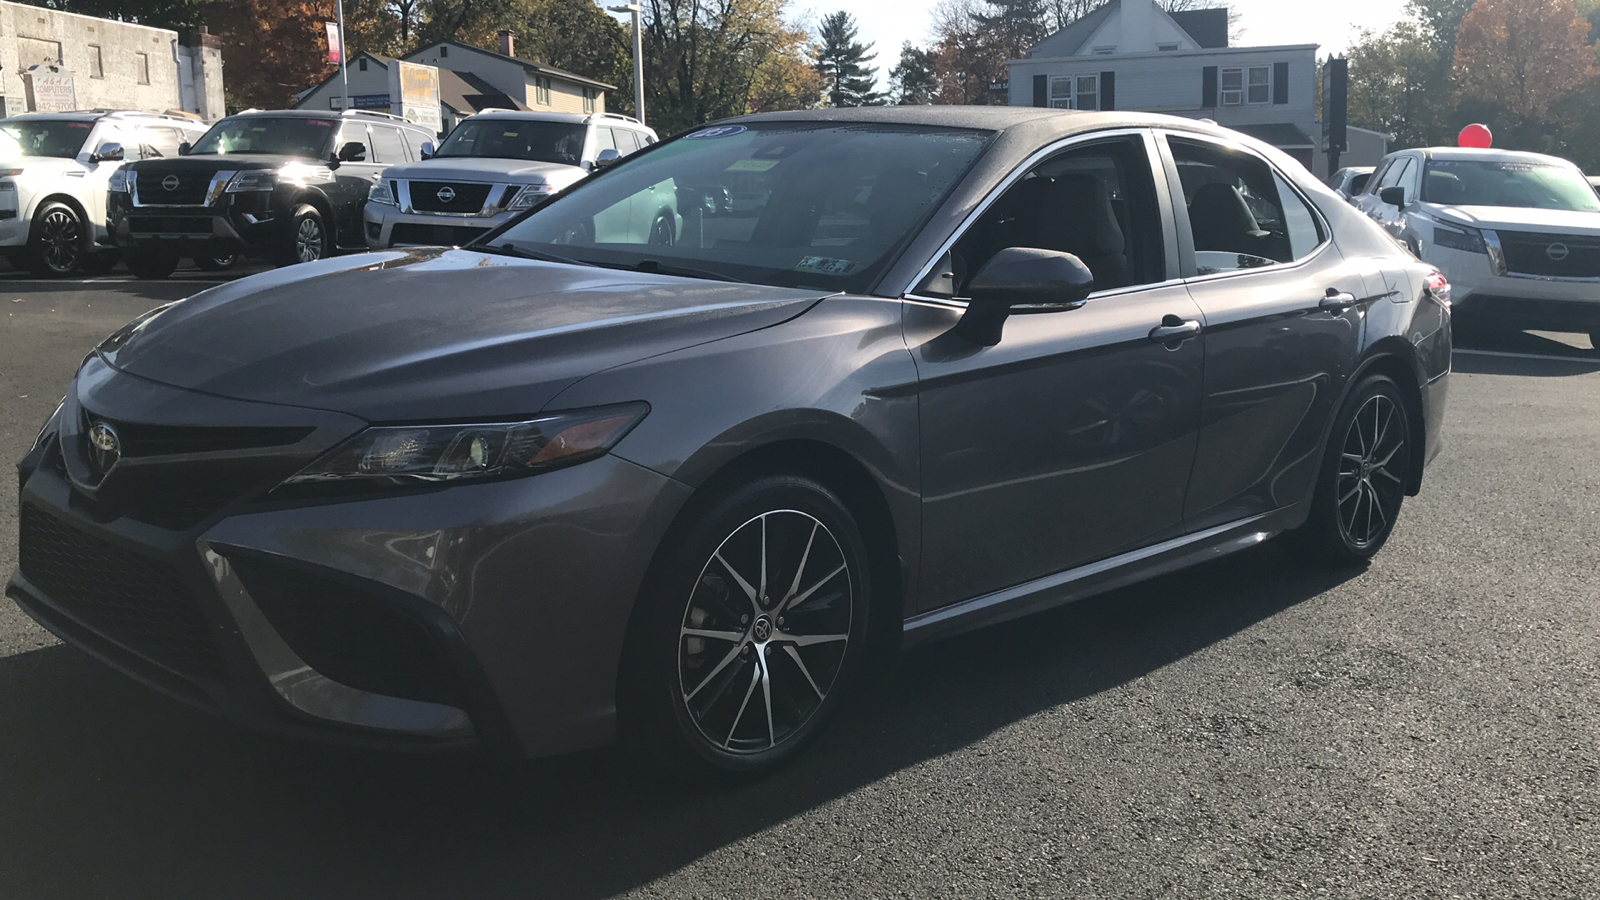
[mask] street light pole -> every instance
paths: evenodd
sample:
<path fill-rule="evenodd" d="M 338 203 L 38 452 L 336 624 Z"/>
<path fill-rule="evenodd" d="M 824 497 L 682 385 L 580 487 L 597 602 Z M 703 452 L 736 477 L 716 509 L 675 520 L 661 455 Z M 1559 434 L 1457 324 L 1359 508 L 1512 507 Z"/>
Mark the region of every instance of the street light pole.
<path fill-rule="evenodd" d="M 633 33 L 633 53 L 636 111 L 636 116 L 642 124 L 645 120 L 643 76 L 642 43 L 642 4 L 632 3 L 627 5 L 606 7 L 609 11 L 621 13 L 631 13 Z"/>

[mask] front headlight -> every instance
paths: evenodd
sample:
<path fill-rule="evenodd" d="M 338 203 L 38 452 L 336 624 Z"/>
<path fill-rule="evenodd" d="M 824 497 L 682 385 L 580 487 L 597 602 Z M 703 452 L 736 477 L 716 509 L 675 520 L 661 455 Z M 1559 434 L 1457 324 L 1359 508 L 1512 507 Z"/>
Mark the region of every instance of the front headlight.
<path fill-rule="evenodd" d="M 51 436 L 58 430 L 65 397 L 54 410 L 54 411 L 41 428 L 36 438 L 33 449 L 37 449 Z"/>
<path fill-rule="evenodd" d="M 648 413 L 646 403 L 632 403 L 508 423 L 460 425 L 372 427 L 352 437 L 287 480 L 284 486 L 334 482 L 352 482 L 396 486 L 489 479 L 531 474 L 585 461 L 603 455 Z"/>
<path fill-rule="evenodd" d="M 270 192 L 275 189 L 278 177 L 276 172 L 268 170 L 249 170 L 238 172 L 231 178 L 226 188 L 226 193 L 256 192 Z"/>
<path fill-rule="evenodd" d="M 367 202 L 393 206 L 398 205 L 386 181 L 378 181 L 371 185 L 367 198 Z"/>
<path fill-rule="evenodd" d="M 536 205 L 541 201 L 556 192 L 555 186 L 548 184 L 532 184 L 524 187 L 521 191 L 513 200 L 507 209 L 514 210 L 521 210 L 530 208 Z"/>
<path fill-rule="evenodd" d="M 129 193 L 134 182 L 135 174 L 133 170 L 125 166 L 119 168 L 111 175 L 108 185 L 108 190 L 113 193 Z"/>
<path fill-rule="evenodd" d="M 1488 252 L 1481 233 L 1475 229 L 1435 222 L 1433 228 L 1433 243 L 1439 247 L 1467 252 L 1484 254 Z"/>

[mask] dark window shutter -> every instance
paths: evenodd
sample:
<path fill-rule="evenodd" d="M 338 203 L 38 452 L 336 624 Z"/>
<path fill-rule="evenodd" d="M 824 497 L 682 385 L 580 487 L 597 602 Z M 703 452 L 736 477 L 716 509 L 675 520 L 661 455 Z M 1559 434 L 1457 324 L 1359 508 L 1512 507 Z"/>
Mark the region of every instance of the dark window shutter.
<path fill-rule="evenodd" d="M 1218 104 L 1219 70 L 1217 66 L 1208 66 L 1203 69 L 1202 101 L 1201 106 L 1205 108 L 1215 108 Z"/>
<path fill-rule="evenodd" d="M 1100 110 L 1116 110 L 1115 99 L 1115 72 L 1108 71 L 1100 73 L 1099 85 L 1100 91 Z"/>
<path fill-rule="evenodd" d="M 1047 107 L 1049 104 L 1048 89 L 1048 77 L 1045 75 L 1035 75 L 1033 78 L 1033 107 Z"/>
<path fill-rule="evenodd" d="M 1289 64 L 1285 62 L 1279 62 L 1274 65 L 1273 103 L 1278 105 L 1289 104 Z"/>

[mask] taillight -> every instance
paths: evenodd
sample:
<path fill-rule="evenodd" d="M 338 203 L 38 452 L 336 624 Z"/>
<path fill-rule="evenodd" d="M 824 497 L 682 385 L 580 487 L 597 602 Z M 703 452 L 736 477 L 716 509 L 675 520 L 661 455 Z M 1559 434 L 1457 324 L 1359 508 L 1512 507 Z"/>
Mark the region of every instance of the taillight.
<path fill-rule="evenodd" d="M 1451 305 L 1451 287 L 1446 277 L 1441 272 L 1433 271 L 1427 277 L 1426 282 L 1427 290 L 1437 301 L 1446 306 Z"/>

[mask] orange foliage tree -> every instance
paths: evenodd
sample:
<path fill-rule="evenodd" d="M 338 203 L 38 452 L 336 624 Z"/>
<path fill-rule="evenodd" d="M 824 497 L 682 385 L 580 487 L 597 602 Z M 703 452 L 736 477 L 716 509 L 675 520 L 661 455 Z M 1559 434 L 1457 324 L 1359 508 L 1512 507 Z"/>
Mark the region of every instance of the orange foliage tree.
<path fill-rule="evenodd" d="M 1595 47 L 1588 43 L 1590 24 L 1580 17 L 1572 0 L 1478 0 L 1463 20 L 1457 36 L 1454 75 L 1462 96 L 1501 108 L 1511 116 L 1526 122 L 1548 122 L 1553 106 L 1599 76 Z"/>
<path fill-rule="evenodd" d="M 328 47 L 324 23 L 335 20 L 334 0 L 228 0 L 211 5 L 206 19 L 211 30 L 223 43 L 226 94 L 230 110 L 244 107 L 283 108 L 291 106 L 295 94 L 322 81 L 338 69 L 327 63 Z M 397 50 L 398 23 L 379 0 L 346 0 L 345 9 L 347 54 L 352 55 L 364 49 L 386 54 Z"/>

